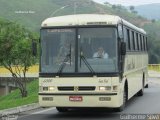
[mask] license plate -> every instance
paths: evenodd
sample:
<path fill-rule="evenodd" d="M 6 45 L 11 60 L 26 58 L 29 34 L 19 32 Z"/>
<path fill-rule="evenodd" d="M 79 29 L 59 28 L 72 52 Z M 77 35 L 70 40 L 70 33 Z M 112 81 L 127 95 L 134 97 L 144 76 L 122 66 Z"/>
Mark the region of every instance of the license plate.
<path fill-rule="evenodd" d="M 69 101 L 73 101 L 78 102 L 79 101 L 83 101 L 83 100 L 82 96 L 69 96 Z"/>

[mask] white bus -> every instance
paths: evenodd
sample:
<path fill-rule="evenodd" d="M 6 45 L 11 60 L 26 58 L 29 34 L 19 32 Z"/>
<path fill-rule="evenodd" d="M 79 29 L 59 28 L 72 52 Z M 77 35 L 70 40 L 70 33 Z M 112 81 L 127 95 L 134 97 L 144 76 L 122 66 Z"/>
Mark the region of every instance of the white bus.
<path fill-rule="evenodd" d="M 55 17 L 46 19 L 41 26 L 41 37 L 40 41 L 41 45 L 40 68 L 39 79 L 39 102 L 41 107 L 56 107 L 59 112 L 64 112 L 71 108 L 88 107 L 98 107 L 113 108 L 118 111 L 122 111 L 127 101 L 136 94 L 142 96 L 145 85 L 148 88 L 147 77 L 148 75 L 147 70 L 148 64 L 147 41 L 146 33 L 143 29 L 139 28 L 117 16 L 96 14 L 81 14 L 79 15 L 71 15 Z"/>

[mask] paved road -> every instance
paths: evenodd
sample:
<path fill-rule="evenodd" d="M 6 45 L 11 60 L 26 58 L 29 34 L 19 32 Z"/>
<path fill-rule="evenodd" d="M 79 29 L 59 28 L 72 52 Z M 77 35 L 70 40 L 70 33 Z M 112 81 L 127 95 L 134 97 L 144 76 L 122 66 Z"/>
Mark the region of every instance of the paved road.
<path fill-rule="evenodd" d="M 70 119 L 77 120 L 88 120 L 95 119 L 100 120 L 98 119 L 107 120 L 111 120 L 120 119 L 120 117 L 124 117 L 121 115 L 126 114 L 160 114 L 160 83 L 156 78 L 152 78 L 151 80 L 150 78 L 149 88 L 146 88 L 143 97 L 138 97 L 136 96 L 129 100 L 124 111 L 119 113 L 112 112 L 114 111 L 112 110 L 94 110 L 94 111 L 90 109 L 91 110 L 77 110 L 71 111 L 67 113 L 58 113 L 55 108 L 43 109 L 36 111 L 34 111 L 28 112 L 20 116 L 19 116 L 18 120 L 60 120 L 58 119 L 65 120 L 72 120 Z"/>

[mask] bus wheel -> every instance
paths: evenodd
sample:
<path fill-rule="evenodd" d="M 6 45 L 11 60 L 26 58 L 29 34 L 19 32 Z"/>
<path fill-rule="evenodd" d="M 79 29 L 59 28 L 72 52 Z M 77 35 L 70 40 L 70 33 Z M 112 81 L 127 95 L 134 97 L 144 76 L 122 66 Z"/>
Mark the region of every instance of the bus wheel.
<path fill-rule="evenodd" d="M 142 88 L 139 92 L 138 90 L 137 96 L 143 96 L 144 90 L 144 80 L 143 78 Z"/>
<path fill-rule="evenodd" d="M 146 88 L 150 87 L 149 86 L 148 83 L 145 87 Z"/>
<path fill-rule="evenodd" d="M 120 107 L 116 108 L 115 107 L 115 112 L 120 112 L 124 110 L 126 104 L 127 98 L 127 92 L 126 88 L 128 87 L 125 86 L 123 94 L 123 103 Z"/>
<path fill-rule="evenodd" d="M 56 107 L 57 111 L 60 112 L 67 112 L 69 110 L 67 108 L 63 107 Z"/>

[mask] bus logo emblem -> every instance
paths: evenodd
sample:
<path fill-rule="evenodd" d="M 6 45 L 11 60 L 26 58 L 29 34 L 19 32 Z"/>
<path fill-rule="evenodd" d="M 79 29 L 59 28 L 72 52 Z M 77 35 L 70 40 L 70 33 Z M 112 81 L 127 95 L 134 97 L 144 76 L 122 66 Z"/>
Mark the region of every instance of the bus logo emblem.
<path fill-rule="evenodd" d="M 79 90 L 79 87 L 78 86 L 74 86 L 74 90 L 75 92 Z"/>

